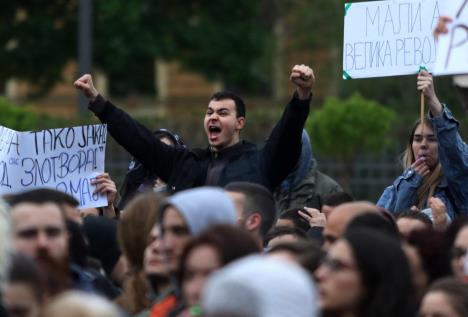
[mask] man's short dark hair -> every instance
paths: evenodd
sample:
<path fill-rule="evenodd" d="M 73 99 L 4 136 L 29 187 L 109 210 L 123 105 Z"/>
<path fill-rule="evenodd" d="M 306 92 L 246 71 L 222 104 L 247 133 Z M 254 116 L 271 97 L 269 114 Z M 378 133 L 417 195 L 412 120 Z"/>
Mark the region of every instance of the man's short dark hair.
<path fill-rule="evenodd" d="M 327 205 L 330 206 L 335 207 L 344 203 L 351 202 L 355 200 L 353 198 L 350 194 L 346 192 L 336 192 L 325 196 L 323 201 L 323 205 Z"/>
<path fill-rule="evenodd" d="M 76 207 L 80 204 L 74 197 L 67 194 L 61 191 L 56 190 L 47 188 L 40 188 L 32 190 L 23 192 L 17 194 L 7 195 L 4 196 L 5 201 L 12 207 L 20 203 L 31 203 L 40 204 L 49 203 L 49 202 L 58 204 L 59 206 L 68 205 Z"/>
<path fill-rule="evenodd" d="M 427 225 L 432 226 L 433 223 L 432 222 L 428 215 L 425 214 L 419 211 L 407 210 L 397 214 L 397 220 L 402 218 L 418 220 L 422 222 Z"/>
<path fill-rule="evenodd" d="M 310 224 L 304 218 L 300 216 L 298 212 L 299 210 L 306 213 L 304 209 L 302 208 L 292 208 L 282 212 L 279 216 L 279 219 L 285 219 L 290 220 L 293 222 L 294 226 L 295 227 L 299 228 L 307 232 L 310 228 Z"/>
<path fill-rule="evenodd" d="M 299 240 L 304 239 L 308 239 L 307 234 L 304 230 L 301 229 L 296 227 L 284 226 L 276 226 L 271 229 L 265 237 L 264 242 L 264 246 L 267 246 L 269 242 L 275 238 L 286 235 L 292 235 L 298 238 Z"/>
<path fill-rule="evenodd" d="M 245 202 L 243 210 L 243 216 L 247 217 L 256 212 L 260 213 L 262 217 L 260 232 L 263 239 L 273 225 L 276 217 L 276 207 L 274 198 L 271 192 L 265 187 L 261 185 L 247 182 L 232 182 L 225 186 L 225 191 L 240 193 L 245 196 Z"/>
<path fill-rule="evenodd" d="M 241 97 L 234 93 L 230 91 L 222 91 L 214 93 L 211 97 L 210 100 L 219 101 L 227 99 L 230 99 L 234 101 L 236 109 L 236 116 L 237 118 L 246 116 L 246 111 L 245 104 Z"/>

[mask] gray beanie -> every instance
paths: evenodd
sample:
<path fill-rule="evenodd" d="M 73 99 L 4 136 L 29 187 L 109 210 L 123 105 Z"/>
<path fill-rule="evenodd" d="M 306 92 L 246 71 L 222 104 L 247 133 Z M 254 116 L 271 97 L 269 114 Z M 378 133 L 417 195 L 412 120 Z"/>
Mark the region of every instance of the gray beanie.
<path fill-rule="evenodd" d="M 182 191 L 168 198 L 167 203 L 163 207 L 160 219 L 162 219 L 165 210 L 169 205 L 173 206 L 181 213 L 187 224 L 190 234 L 195 235 L 211 226 L 218 224 L 236 224 L 236 213 L 234 204 L 228 195 L 222 189 L 214 187 L 201 187 Z"/>
<path fill-rule="evenodd" d="M 318 300 L 314 284 L 308 273 L 297 265 L 258 255 L 254 255 L 234 262 L 213 274 L 205 285 L 202 298 L 203 312 L 209 315 L 223 314 L 250 317 L 318 317 Z"/>

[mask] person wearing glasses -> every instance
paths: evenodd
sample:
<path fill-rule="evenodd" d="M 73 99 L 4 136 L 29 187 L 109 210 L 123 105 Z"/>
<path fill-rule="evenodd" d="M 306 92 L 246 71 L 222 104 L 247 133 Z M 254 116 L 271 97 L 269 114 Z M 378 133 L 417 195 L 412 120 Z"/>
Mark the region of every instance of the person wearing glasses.
<path fill-rule="evenodd" d="M 330 247 L 328 254 L 316 272 L 320 297 L 320 306 L 322 310 L 323 316 L 345 317 L 412 317 L 416 316 L 417 308 L 409 265 L 405 255 L 397 239 L 372 229 L 360 228 L 357 230 L 350 230 Z"/>

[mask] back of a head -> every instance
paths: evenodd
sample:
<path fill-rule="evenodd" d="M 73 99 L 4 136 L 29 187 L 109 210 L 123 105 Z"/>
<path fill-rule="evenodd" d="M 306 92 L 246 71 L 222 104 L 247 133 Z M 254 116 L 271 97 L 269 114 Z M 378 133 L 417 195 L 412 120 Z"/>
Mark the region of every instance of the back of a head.
<path fill-rule="evenodd" d="M 354 201 L 353 197 L 348 193 L 346 192 L 337 192 L 326 195 L 323 200 L 323 205 L 333 206 L 333 207 L 346 203 Z"/>
<path fill-rule="evenodd" d="M 216 250 L 221 266 L 224 266 L 242 257 L 252 254 L 262 252 L 257 242 L 250 233 L 241 228 L 230 225 L 225 225 L 221 224 L 209 228 L 192 239 L 185 247 L 180 258 L 179 273 L 179 281 L 182 282 L 185 278 L 185 267 L 188 255 L 196 248 L 203 245 L 211 246 Z"/>
<path fill-rule="evenodd" d="M 51 317 L 60 317 L 64 316 L 71 317 L 121 317 L 122 315 L 114 304 L 99 296 L 94 294 L 89 294 L 76 291 L 68 291 L 56 297 L 45 307 L 44 316 Z"/>
<path fill-rule="evenodd" d="M 448 277 L 437 280 L 433 283 L 426 294 L 433 292 L 439 292 L 444 294 L 448 298 L 451 305 L 455 311 L 459 316 L 468 316 L 468 284 L 467 284 L 460 280 L 452 277 Z"/>
<path fill-rule="evenodd" d="M 295 242 L 286 242 L 280 243 L 272 247 L 268 252 L 269 254 L 273 254 L 276 252 L 288 252 L 294 256 L 302 267 L 307 270 L 310 274 L 314 274 L 314 273 L 319 266 L 325 254 L 325 253 L 317 242 L 310 240 L 301 239 Z"/>
<path fill-rule="evenodd" d="M 42 303 L 44 297 L 45 287 L 44 283 L 46 282 L 45 278 L 42 274 L 36 262 L 32 259 L 28 257 L 21 254 L 16 254 L 12 256 L 12 257 L 7 278 L 9 284 L 14 284 L 16 283 L 25 285 L 30 288 L 34 295 L 35 299 L 38 303 Z"/>
<path fill-rule="evenodd" d="M 312 280 L 302 268 L 296 265 L 262 256 L 251 256 L 232 263 L 216 273 L 210 278 L 205 287 L 202 300 L 203 311 L 207 317 L 218 316 L 267 317 L 312 317 L 317 316 L 317 294 Z"/>
<path fill-rule="evenodd" d="M 304 218 L 300 216 L 298 212 L 299 210 L 303 211 L 303 209 L 299 208 L 292 208 L 284 211 L 279 215 L 278 219 L 284 219 L 289 220 L 293 222 L 294 226 L 306 232 L 310 229 L 310 225 Z"/>
<path fill-rule="evenodd" d="M 261 185 L 247 182 L 232 182 L 225 186 L 225 190 L 229 192 L 241 193 L 245 196 L 244 213 L 243 217 L 247 217 L 255 212 L 261 214 L 262 218 L 260 231 L 262 238 L 266 235 L 273 225 L 276 215 L 276 206 L 273 194 L 265 187 Z"/>
<path fill-rule="evenodd" d="M 149 233 L 156 222 L 157 216 L 162 199 L 159 195 L 153 192 L 145 192 L 137 196 L 129 202 L 124 213 L 121 216 L 118 225 L 118 241 L 121 249 L 132 268 L 138 270 L 143 268 L 143 256 Z"/>
<path fill-rule="evenodd" d="M 450 249 L 446 247 L 446 243 L 444 233 L 434 229 L 431 226 L 426 228 L 411 232 L 407 240 L 408 244 L 416 248 L 421 259 L 423 268 L 427 275 L 430 283 L 440 278 L 452 275 L 451 258 Z"/>
<path fill-rule="evenodd" d="M 235 224 L 237 218 L 234 204 L 227 194 L 221 189 L 213 187 L 200 187 L 179 192 L 168 198 L 162 206 L 160 214 L 158 216 L 160 221 L 164 218 L 164 214 L 168 206 L 172 206 L 176 208 L 185 220 L 187 224 L 190 234 L 195 235 L 213 225 L 220 224 Z"/>
<path fill-rule="evenodd" d="M 374 213 L 379 214 L 379 209 L 375 205 L 369 202 L 365 201 L 357 201 L 355 202 L 344 203 L 335 208 L 328 218 L 325 230 L 330 227 L 334 227 L 334 229 L 339 236 L 343 235 L 348 225 L 356 216 L 369 213 Z"/>
<path fill-rule="evenodd" d="M 418 220 L 425 224 L 429 226 L 432 226 L 433 224 L 430 218 L 426 214 L 419 211 L 415 211 L 410 209 L 397 214 L 397 216 L 396 214 L 397 220 L 403 218 Z"/>
<path fill-rule="evenodd" d="M 279 237 L 287 235 L 291 235 L 297 238 L 297 240 L 307 239 L 307 233 L 301 229 L 296 227 L 284 226 L 276 226 L 275 228 L 274 226 L 266 236 L 264 240 L 264 245 L 266 246 L 272 240 Z"/>
<path fill-rule="evenodd" d="M 398 229 L 395 224 L 388 221 L 381 215 L 376 213 L 366 213 L 354 217 L 348 225 L 346 230 L 359 230 L 360 228 L 365 229 L 372 229 L 378 231 L 398 240 L 400 239 L 399 233 Z"/>
<path fill-rule="evenodd" d="M 20 203 L 30 203 L 41 204 L 50 202 L 55 203 L 59 205 L 67 205 L 76 207 L 80 204 L 74 197 L 67 194 L 61 191 L 56 190 L 48 188 L 40 188 L 22 192 L 17 194 L 7 195 L 6 194 L 5 199 L 8 203 L 12 207 Z"/>
<path fill-rule="evenodd" d="M 415 316 L 416 310 L 416 300 L 414 296 L 414 287 L 412 283 L 410 268 L 406 257 L 397 239 L 391 237 L 372 229 L 360 228 L 353 230 L 348 230 L 343 238 L 348 242 L 351 248 L 359 270 L 365 290 L 367 295 L 362 303 L 360 316 L 368 317 L 373 316 L 387 317 L 396 316 L 406 317 Z"/>
<path fill-rule="evenodd" d="M 117 241 L 117 223 L 115 220 L 103 217 L 95 216 L 89 216 L 84 219 L 83 228 L 89 243 L 89 255 L 100 261 L 107 275 L 110 276 L 113 269 L 121 255 L 120 248 Z"/>

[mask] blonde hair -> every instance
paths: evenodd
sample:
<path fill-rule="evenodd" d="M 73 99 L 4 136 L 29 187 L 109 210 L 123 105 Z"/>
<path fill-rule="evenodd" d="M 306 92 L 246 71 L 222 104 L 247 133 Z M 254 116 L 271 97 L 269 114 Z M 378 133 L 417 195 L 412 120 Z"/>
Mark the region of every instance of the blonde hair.
<path fill-rule="evenodd" d="M 440 182 L 443 177 L 443 171 L 440 162 L 438 162 L 437 166 L 426 176 L 423 178 L 423 182 L 418 188 L 416 192 L 417 199 L 416 206 L 420 209 L 425 208 L 427 203 L 428 199 L 434 195 L 435 190 L 437 186 Z M 412 145 L 416 129 L 421 123 L 419 119 L 414 125 L 407 144 L 405 152 L 403 153 L 402 162 L 403 167 L 405 170 L 411 167 L 415 160 L 414 154 L 412 149 Z M 428 126 L 432 128 L 432 123 L 427 115 L 424 119 L 424 125 Z"/>

